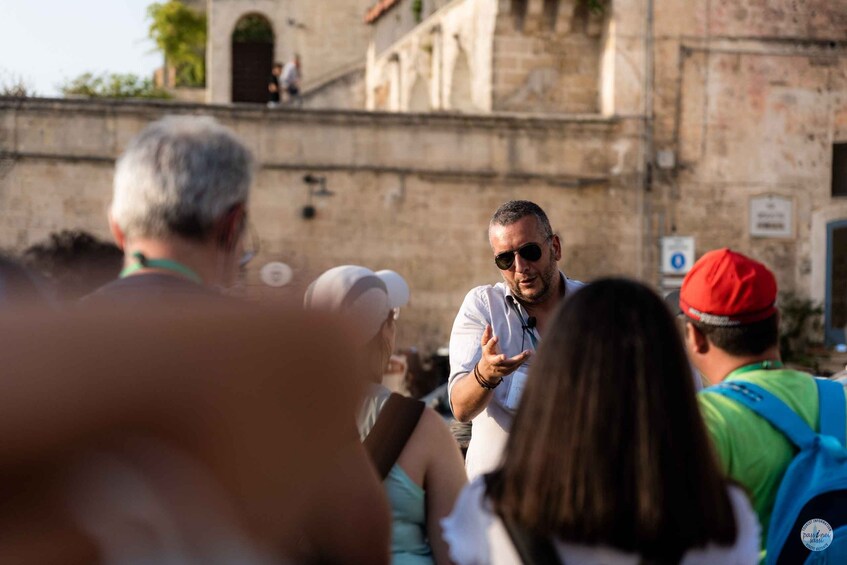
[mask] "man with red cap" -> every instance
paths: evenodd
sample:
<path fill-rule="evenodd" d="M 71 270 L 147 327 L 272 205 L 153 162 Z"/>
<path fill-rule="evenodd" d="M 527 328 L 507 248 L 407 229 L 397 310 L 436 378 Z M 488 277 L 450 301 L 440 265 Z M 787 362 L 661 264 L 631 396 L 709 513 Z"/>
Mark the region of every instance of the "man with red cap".
<path fill-rule="evenodd" d="M 817 387 L 813 378 L 805 373 L 785 368 L 781 362 L 778 344 L 779 313 L 776 306 L 777 286 L 773 273 L 764 265 L 730 249 L 724 248 L 708 252 L 696 262 L 685 278 L 680 292 L 679 306 L 686 318 L 686 345 L 693 364 L 712 384 L 742 380 L 760 386 L 783 401 L 813 429 L 817 429 L 819 408 Z M 703 416 L 721 464 L 728 475 L 747 489 L 762 526 L 762 544 L 764 548 L 775 499 L 783 476 L 796 451 L 786 437 L 767 422 L 734 400 L 706 389 L 698 395 Z"/>

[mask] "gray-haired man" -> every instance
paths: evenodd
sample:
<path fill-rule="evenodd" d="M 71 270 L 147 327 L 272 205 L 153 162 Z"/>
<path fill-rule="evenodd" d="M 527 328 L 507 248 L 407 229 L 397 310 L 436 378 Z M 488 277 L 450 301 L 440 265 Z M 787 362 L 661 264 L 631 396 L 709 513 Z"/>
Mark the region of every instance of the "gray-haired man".
<path fill-rule="evenodd" d="M 168 306 L 196 308 L 204 297 L 216 297 L 213 288 L 231 286 L 244 259 L 243 244 L 252 171 L 252 155 L 230 130 L 208 117 L 171 117 L 152 123 L 133 139 L 117 163 L 109 222 L 114 238 L 125 253 L 125 266 L 120 278 L 100 288 L 85 300 L 114 304 L 167 302 Z M 390 518 L 384 492 L 355 432 L 353 414 L 350 414 L 350 447 L 334 456 L 334 468 L 328 468 L 318 487 L 300 494 L 310 502 L 299 519 L 297 539 L 288 541 L 303 553 L 290 556 L 297 562 L 322 562 L 389 563 Z M 294 378 L 282 372 L 278 378 Z M 368 520 L 354 520 L 365 515 Z"/>
<path fill-rule="evenodd" d="M 137 300 L 151 298 L 212 294 L 211 288 L 229 287 L 235 280 L 244 257 L 243 244 L 252 171 L 252 158 L 249 151 L 231 131 L 208 117 L 185 116 L 165 118 L 149 125 L 131 141 L 117 163 L 109 219 L 109 225 L 115 240 L 126 255 L 121 278 L 100 288 L 87 300 Z"/>

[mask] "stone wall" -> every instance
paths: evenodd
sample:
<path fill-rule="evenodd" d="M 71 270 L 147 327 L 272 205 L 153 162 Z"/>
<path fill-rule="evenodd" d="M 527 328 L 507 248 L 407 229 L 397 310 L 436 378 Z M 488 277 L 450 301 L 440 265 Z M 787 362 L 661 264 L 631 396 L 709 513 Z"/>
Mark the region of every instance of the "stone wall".
<path fill-rule="evenodd" d="M 590 12 L 586 3 L 579 0 L 564 0 L 546 3 L 542 0 L 527 0 L 525 12 L 515 10 L 515 4 L 508 0 L 500 0 L 493 49 L 493 110 L 498 111 L 525 111 L 561 113 L 593 113 L 599 111 L 599 87 L 601 55 L 603 48 L 602 35 L 607 14 Z"/>
<path fill-rule="evenodd" d="M 641 191 L 635 183 L 640 121 L 599 118 L 558 119 L 470 118 L 458 116 L 379 114 L 231 108 L 170 103 L 148 104 L 0 99 L 0 247 L 18 251 L 59 229 L 83 228 L 108 239 L 105 215 L 110 196 L 114 160 L 130 138 L 148 122 L 168 113 L 208 113 L 234 129 L 252 149 L 260 163 L 249 214 L 260 241 L 260 254 L 248 273 L 253 297 L 300 299 L 304 286 L 325 269 L 338 264 L 358 263 L 375 268 L 392 268 L 407 277 L 412 288 L 412 305 L 402 313 L 399 344 L 430 350 L 446 343 L 454 315 L 465 293 L 473 286 L 500 280 L 487 241 L 487 222 L 497 205 L 511 198 L 529 198 L 544 206 L 565 244 L 562 266 L 570 276 L 585 279 L 612 273 L 641 275 Z M 274 259 L 291 264 L 296 275 L 292 284 L 279 291 L 259 285 L 257 268 Z M 334 196 L 314 199 L 316 218 L 307 221 L 300 213 L 309 200 L 304 174 L 324 175 Z"/>
<path fill-rule="evenodd" d="M 302 107 L 313 109 L 334 109 L 363 110 L 365 106 L 365 66 L 364 62 L 352 68 L 343 69 L 336 76 L 332 76 L 325 82 L 311 87 L 301 95 L 301 101 Z"/>

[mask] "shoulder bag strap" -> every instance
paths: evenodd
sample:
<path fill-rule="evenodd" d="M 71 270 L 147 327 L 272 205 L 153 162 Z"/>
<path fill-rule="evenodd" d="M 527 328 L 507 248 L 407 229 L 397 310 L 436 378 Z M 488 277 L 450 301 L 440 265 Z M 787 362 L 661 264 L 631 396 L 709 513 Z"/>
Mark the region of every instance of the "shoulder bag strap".
<path fill-rule="evenodd" d="M 817 387 L 819 403 L 819 429 L 821 434 L 832 436 L 837 439 L 841 446 L 845 447 L 845 427 L 847 423 L 844 388 L 841 384 L 827 379 L 817 378 L 815 380 Z"/>
<path fill-rule="evenodd" d="M 363 442 L 364 446 L 369 453 L 381 479 L 384 480 L 395 463 L 415 428 L 424 409 L 424 402 L 392 393 L 384 405 L 373 427 Z"/>
<path fill-rule="evenodd" d="M 565 565 L 559 557 L 551 541 L 546 538 L 531 535 L 510 518 L 498 513 L 504 526 L 507 531 L 516 550 L 521 560 L 524 565 Z"/>
<path fill-rule="evenodd" d="M 807 449 L 814 441 L 816 434 L 806 423 L 803 419 L 799 416 L 780 399 L 760 386 L 744 381 L 732 381 L 722 383 L 706 389 L 702 393 L 717 393 L 729 398 L 745 406 L 767 421 L 775 428 L 782 433 L 799 449 Z"/>

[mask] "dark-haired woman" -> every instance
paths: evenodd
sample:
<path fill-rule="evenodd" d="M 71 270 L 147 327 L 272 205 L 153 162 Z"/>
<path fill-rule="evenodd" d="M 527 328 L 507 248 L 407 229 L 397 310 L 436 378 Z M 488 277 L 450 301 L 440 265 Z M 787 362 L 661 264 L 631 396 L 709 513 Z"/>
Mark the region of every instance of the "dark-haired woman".
<path fill-rule="evenodd" d="M 545 549 L 567 565 L 663 563 L 706 564 L 755 564 L 759 558 L 760 528 L 745 493 L 721 476 L 698 410 L 690 368 L 672 318 L 661 299 L 641 283 L 620 279 L 603 279 L 585 287 L 571 297 L 556 314 L 536 359 L 499 469 L 467 486 L 443 526 L 452 559 L 456 564 L 521 563 L 521 555 L 512 540 L 529 540 L 537 549 L 522 555 L 535 555 Z"/>

